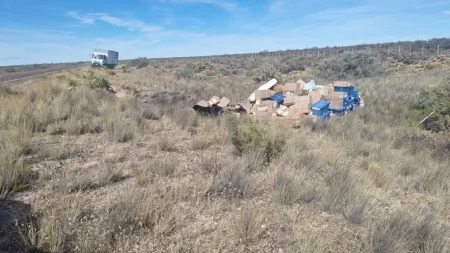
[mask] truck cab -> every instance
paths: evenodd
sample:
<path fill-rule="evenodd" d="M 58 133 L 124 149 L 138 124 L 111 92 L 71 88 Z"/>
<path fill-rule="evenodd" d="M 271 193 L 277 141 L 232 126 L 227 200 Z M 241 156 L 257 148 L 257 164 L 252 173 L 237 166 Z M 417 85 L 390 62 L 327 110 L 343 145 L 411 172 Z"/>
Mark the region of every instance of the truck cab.
<path fill-rule="evenodd" d="M 107 55 L 101 54 L 96 53 L 98 54 L 93 53 L 92 56 L 91 61 L 91 65 L 94 66 L 105 66 L 107 57 Z"/>

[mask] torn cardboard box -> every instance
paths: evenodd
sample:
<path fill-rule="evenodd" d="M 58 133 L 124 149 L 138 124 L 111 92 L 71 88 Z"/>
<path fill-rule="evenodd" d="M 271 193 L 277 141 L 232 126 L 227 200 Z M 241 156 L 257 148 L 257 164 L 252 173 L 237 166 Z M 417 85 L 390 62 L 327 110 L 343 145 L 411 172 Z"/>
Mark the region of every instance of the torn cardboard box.
<path fill-rule="evenodd" d="M 209 101 L 209 105 L 212 106 L 218 104 L 220 102 L 220 98 L 216 96 L 213 96 Z"/>
<path fill-rule="evenodd" d="M 271 92 L 268 90 L 258 90 L 256 91 L 255 92 L 255 96 L 256 100 L 260 100 L 267 99 L 271 97 Z"/>
<path fill-rule="evenodd" d="M 284 100 L 283 105 L 286 106 L 290 106 L 295 104 L 296 102 L 296 96 L 288 95 Z"/>
<path fill-rule="evenodd" d="M 286 87 L 283 85 L 277 85 L 273 86 L 272 90 L 277 93 L 282 93 L 286 92 Z"/>
<path fill-rule="evenodd" d="M 318 92 L 316 91 L 311 91 L 307 94 L 311 97 L 311 103 L 313 104 L 319 101 L 319 100 L 323 100 L 324 98 L 324 96 Z"/>
<path fill-rule="evenodd" d="M 347 97 L 347 93 L 345 92 L 336 92 L 332 91 L 334 92 L 328 94 L 325 98 L 328 100 L 332 100 L 333 99 L 337 100 L 338 99 L 342 99 L 346 97 Z"/>
<path fill-rule="evenodd" d="M 217 105 L 218 106 L 223 108 L 228 106 L 230 102 L 230 100 L 228 98 L 224 97 L 222 97 Z"/>

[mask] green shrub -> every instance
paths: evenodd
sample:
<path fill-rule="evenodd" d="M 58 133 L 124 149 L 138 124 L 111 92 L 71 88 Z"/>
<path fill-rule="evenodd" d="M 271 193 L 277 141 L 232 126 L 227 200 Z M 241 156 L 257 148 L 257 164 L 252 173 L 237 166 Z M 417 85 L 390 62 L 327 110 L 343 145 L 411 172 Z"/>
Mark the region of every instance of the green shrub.
<path fill-rule="evenodd" d="M 265 158 L 265 162 L 269 163 L 272 160 L 281 154 L 285 145 L 285 139 L 281 132 L 277 131 L 274 129 L 269 129 L 260 124 L 256 121 L 249 118 L 240 120 L 236 118 L 230 117 L 228 119 L 228 125 L 230 129 L 232 137 L 231 139 L 234 146 L 240 154 L 244 153 L 259 152 Z"/>
<path fill-rule="evenodd" d="M 371 54 L 364 52 L 345 52 L 345 53 L 334 56 L 320 60 L 316 68 L 316 76 L 332 80 L 335 80 L 351 78 L 358 78 L 378 76 L 387 73 L 387 68 L 384 66 L 379 58 Z"/>
<path fill-rule="evenodd" d="M 427 130 L 435 132 L 450 131 L 450 79 L 448 79 L 438 86 L 433 88 L 423 89 L 420 93 L 419 101 L 415 108 L 415 113 L 419 115 L 420 119 L 424 118 L 431 113 L 434 112 L 430 117 L 423 122 L 422 127 Z"/>
<path fill-rule="evenodd" d="M 132 67 L 136 67 L 138 69 L 143 68 L 149 66 L 150 62 L 150 60 L 145 57 L 138 57 L 138 58 L 131 60 L 127 65 L 127 66 Z"/>
<path fill-rule="evenodd" d="M 87 76 L 85 76 L 86 83 L 89 87 L 93 88 L 106 89 L 110 89 L 110 86 L 108 80 L 107 80 L 103 77 L 94 75 L 93 73 L 89 73 L 91 74 Z"/>
<path fill-rule="evenodd" d="M 188 66 L 181 70 L 176 73 L 175 76 L 178 79 L 191 79 L 193 78 L 195 73 L 194 69 Z"/>

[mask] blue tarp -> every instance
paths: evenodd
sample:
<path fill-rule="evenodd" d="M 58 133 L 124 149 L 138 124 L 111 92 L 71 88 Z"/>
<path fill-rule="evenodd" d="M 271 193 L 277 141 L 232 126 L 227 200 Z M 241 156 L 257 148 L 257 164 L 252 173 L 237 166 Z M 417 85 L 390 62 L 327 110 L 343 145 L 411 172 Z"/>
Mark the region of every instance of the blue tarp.
<path fill-rule="evenodd" d="M 271 100 L 277 101 L 278 104 L 282 104 L 284 102 L 285 96 L 280 93 L 277 93 L 270 97 L 270 101 Z"/>

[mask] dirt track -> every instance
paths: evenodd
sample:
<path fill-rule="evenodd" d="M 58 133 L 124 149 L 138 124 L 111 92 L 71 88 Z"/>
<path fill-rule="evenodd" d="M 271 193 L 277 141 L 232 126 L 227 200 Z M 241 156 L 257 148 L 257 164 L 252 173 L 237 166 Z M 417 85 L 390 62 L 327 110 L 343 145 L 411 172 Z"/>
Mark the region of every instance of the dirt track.
<path fill-rule="evenodd" d="M 82 66 L 85 66 L 85 64 L 76 64 L 78 65 L 63 66 L 52 68 L 37 70 L 19 72 L 11 73 L 0 73 L 0 84 L 12 83 L 15 82 L 27 80 L 36 77 L 56 72 L 78 68 Z"/>

